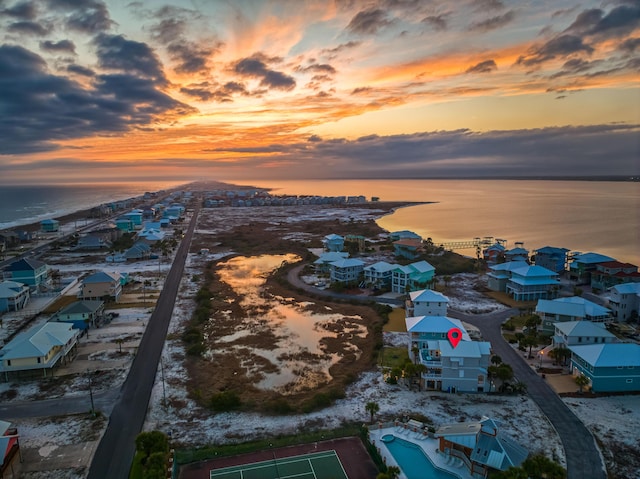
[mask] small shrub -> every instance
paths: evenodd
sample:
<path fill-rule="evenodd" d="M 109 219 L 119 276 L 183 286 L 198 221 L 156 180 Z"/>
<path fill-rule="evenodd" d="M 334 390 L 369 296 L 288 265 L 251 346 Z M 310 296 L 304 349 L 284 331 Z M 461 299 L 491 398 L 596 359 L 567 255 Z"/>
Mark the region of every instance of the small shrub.
<path fill-rule="evenodd" d="M 222 412 L 229 411 L 237 409 L 241 406 L 241 400 L 239 396 L 233 391 L 225 391 L 213 395 L 210 400 L 209 405 L 211 409 L 218 412 Z"/>

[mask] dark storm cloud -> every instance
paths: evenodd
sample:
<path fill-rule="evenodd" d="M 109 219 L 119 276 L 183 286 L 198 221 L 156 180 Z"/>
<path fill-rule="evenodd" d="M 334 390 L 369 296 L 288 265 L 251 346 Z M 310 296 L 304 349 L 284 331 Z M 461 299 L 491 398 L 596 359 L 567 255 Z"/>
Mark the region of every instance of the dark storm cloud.
<path fill-rule="evenodd" d="M 631 53 L 635 52 L 639 47 L 640 49 L 640 38 L 629 38 L 621 43 L 619 46 L 619 49 L 625 52 Z"/>
<path fill-rule="evenodd" d="M 447 20 L 448 14 L 442 14 L 440 15 L 434 15 L 428 16 L 422 19 L 421 22 L 429 25 L 438 31 L 442 31 L 447 29 Z"/>
<path fill-rule="evenodd" d="M 295 80 L 290 76 L 284 73 L 269 69 L 260 56 L 251 57 L 243 59 L 236 63 L 234 67 L 234 71 L 239 74 L 247 77 L 260 79 L 260 85 L 269 88 L 285 90 L 292 90 L 296 85 Z"/>
<path fill-rule="evenodd" d="M 20 46 L 1 45 L 0 53 L 0 109 L 3 113 L 0 117 L 0 154 L 20 154 L 57 149 L 54 142 L 105 133 L 123 132 L 133 128 L 146 126 L 162 115 L 179 115 L 193 110 L 189 107 L 174 100 L 156 88 L 156 84 L 152 79 L 135 77 L 129 74 L 102 75 L 95 78 L 92 88 L 87 88 L 68 78 L 50 74 L 45 61 L 38 55 Z"/>
<path fill-rule="evenodd" d="M 67 66 L 67 71 L 84 76 L 89 77 L 95 76 L 95 72 L 89 68 L 80 65 L 74 64 L 72 64 Z"/>
<path fill-rule="evenodd" d="M 209 72 L 208 61 L 209 57 L 219 50 L 221 44 L 219 43 L 212 47 L 206 47 L 184 40 L 171 43 L 167 46 L 167 50 L 171 56 L 172 59 L 179 62 L 175 69 L 178 72 L 185 73 Z"/>
<path fill-rule="evenodd" d="M 581 12 L 573 23 L 566 31 L 584 35 L 592 35 L 604 38 L 617 38 L 628 34 L 640 26 L 640 2 L 636 2 L 632 5 L 622 5 L 612 9 L 607 15 L 602 9 L 592 9 Z"/>
<path fill-rule="evenodd" d="M 391 24 L 391 20 L 389 20 L 385 11 L 380 9 L 370 9 L 368 10 L 361 11 L 354 16 L 346 28 L 349 31 L 356 34 L 375 34 L 381 29 Z"/>
<path fill-rule="evenodd" d="M 593 48 L 585 44 L 581 38 L 573 35 L 564 34 L 550 40 L 540 47 L 533 50 L 526 55 L 518 58 L 517 63 L 529 66 L 539 64 L 557 57 L 562 57 L 576 53 L 583 52 L 589 54 L 593 53 Z"/>
<path fill-rule="evenodd" d="M 114 23 L 110 18 L 106 4 L 98 0 L 49 0 L 49 6 L 52 10 L 65 13 L 65 23 L 68 28 L 77 31 L 92 34 L 102 32 L 109 30 Z"/>
<path fill-rule="evenodd" d="M 509 11 L 505 13 L 482 21 L 472 23 L 470 26 L 470 30 L 485 32 L 497 29 L 506 25 L 512 21 L 515 17 L 514 11 Z"/>
<path fill-rule="evenodd" d="M 30 2 L 20 2 L 11 7 L 5 8 L 0 9 L 0 14 L 24 20 L 32 20 L 36 18 L 37 14 L 37 9 L 34 3 Z"/>
<path fill-rule="evenodd" d="M 497 66 L 494 60 L 486 60 L 468 68 L 465 73 L 488 73 L 493 71 L 497 69 Z"/>
<path fill-rule="evenodd" d="M 75 53 L 75 45 L 72 41 L 68 40 L 62 40 L 55 42 L 47 40 L 47 41 L 40 42 L 40 49 L 51 52 L 62 52 Z"/>
<path fill-rule="evenodd" d="M 96 52 L 99 66 L 104 69 L 119 70 L 134 74 L 143 76 L 153 80 L 159 84 L 166 84 L 167 82 L 162 66 L 158 58 L 150 47 L 145 43 L 129 40 L 121 35 L 100 34 L 94 40 L 97 49 Z"/>
<path fill-rule="evenodd" d="M 52 27 L 47 25 L 43 25 L 37 22 L 24 20 L 26 21 L 20 21 L 9 24 L 7 28 L 10 32 L 14 33 L 25 34 L 29 34 L 37 36 L 44 36 L 51 32 Z"/>

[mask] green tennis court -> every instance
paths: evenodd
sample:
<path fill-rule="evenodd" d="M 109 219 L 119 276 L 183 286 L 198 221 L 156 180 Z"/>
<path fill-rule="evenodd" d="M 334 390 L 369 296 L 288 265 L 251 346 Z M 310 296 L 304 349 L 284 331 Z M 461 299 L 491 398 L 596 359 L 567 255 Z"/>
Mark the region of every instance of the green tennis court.
<path fill-rule="evenodd" d="M 329 479 L 348 479 L 335 450 L 316 453 L 277 459 L 214 470 L 210 470 L 210 479 Z"/>

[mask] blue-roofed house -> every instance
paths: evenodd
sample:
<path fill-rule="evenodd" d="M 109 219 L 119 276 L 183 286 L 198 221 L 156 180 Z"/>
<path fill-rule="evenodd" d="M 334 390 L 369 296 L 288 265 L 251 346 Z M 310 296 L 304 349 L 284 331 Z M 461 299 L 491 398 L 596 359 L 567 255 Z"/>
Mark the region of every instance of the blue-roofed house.
<path fill-rule="evenodd" d="M 569 322 L 556 323 L 554 327 L 554 334 L 552 338 L 552 349 L 560 347 L 568 347 L 576 345 L 607 343 L 617 342 L 618 340 L 616 336 L 608 331 L 603 323 L 594 323 L 590 321 L 567 321 Z"/>
<path fill-rule="evenodd" d="M 459 320 L 442 316 L 420 316 L 404 318 L 409 336 L 408 350 L 410 357 L 414 357 L 417 351 L 419 364 L 425 365 L 425 371 L 421 373 L 419 387 L 423 389 L 453 392 L 489 392 L 491 386 L 487 377 L 487 369 L 490 363 L 491 349 L 490 343 L 486 342 L 472 341 L 463 325 Z M 448 332 L 453 328 L 459 328 L 462 334 L 461 340 L 454 349 L 447 337 Z"/>
<path fill-rule="evenodd" d="M 75 329 L 86 330 L 95 325 L 97 320 L 103 315 L 104 309 L 104 302 L 99 300 L 89 300 L 85 301 L 77 301 L 64 307 L 51 318 L 51 321 L 71 323 Z"/>
<path fill-rule="evenodd" d="M 410 291 L 422 289 L 426 288 L 433 280 L 435 273 L 435 268 L 426 261 L 422 260 L 405 266 L 399 265 L 392 271 L 392 280 L 391 287 L 393 292 L 401 294 Z"/>
<path fill-rule="evenodd" d="M 445 455 L 460 458 L 468 469 L 471 477 L 487 477 L 492 470 L 504 471 L 512 467 L 519 467 L 529 455 L 526 449 L 500 430 L 499 423 L 484 416 L 479 422 L 467 422 L 444 425 L 436 430 L 435 437 L 439 439 L 439 445 L 438 450 Z"/>
<path fill-rule="evenodd" d="M 574 253 L 570 259 L 568 274 L 569 279 L 576 282 L 578 284 L 590 284 L 592 272 L 597 271 L 597 264 L 615 261 L 615 258 L 610 257 L 597 253 L 589 252 L 587 253 Z"/>
<path fill-rule="evenodd" d="M 523 243 L 517 241 L 514 248 L 504 251 L 505 262 L 520 261 L 529 263 L 529 251 L 523 247 Z"/>
<path fill-rule="evenodd" d="M 76 353 L 79 331 L 73 328 L 70 323 L 46 322 L 18 335 L 3 347 L 0 351 L 0 372 L 8 382 L 10 376 L 28 374 L 27 371 L 37 372 L 45 377 L 52 375 L 52 369 L 59 364 L 66 364 L 72 360 Z"/>
<path fill-rule="evenodd" d="M 414 232 L 407 230 L 403 230 L 399 231 L 395 231 L 388 234 L 391 241 L 396 241 L 404 239 L 416 239 L 421 241 L 422 237 Z"/>
<path fill-rule="evenodd" d="M 135 229 L 142 226 L 143 218 L 143 210 L 138 209 L 134 209 L 129 212 L 122 215 L 122 217 L 129 219 L 130 219 Z"/>
<path fill-rule="evenodd" d="M 419 316 L 446 316 L 448 307 L 449 299 L 441 293 L 428 289 L 424 289 L 422 290 L 413 291 L 409 293 L 409 298 L 406 302 L 405 311 L 406 317 Z"/>
<path fill-rule="evenodd" d="M 571 368 L 574 375 L 582 374 L 588 378 L 592 392 L 631 392 L 640 391 L 640 345 L 633 343 L 606 343 L 602 344 L 578 345 L 569 347 L 572 353 L 571 362 Z"/>
<path fill-rule="evenodd" d="M 125 232 L 131 232 L 135 231 L 135 227 L 133 222 L 131 218 L 125 217 L 120 217 L 115 220 L 115 224 L 118 229 Z"/>
<path fill-rule="evenodd" d="M 560 322 L 577 321 L 585 320 L 595 322 L 604 322 L 609 320 L 613 317 L 611 310 L 585 299 L 581 297 L 565 297 L 552 300 L 539 299 L 534 312 L 541 318 L 540 330 L 544 333 L 553 334 L 555 328 L 555 324 Z"/>
<path fill-rule="evenodd" d="M 330 264 L 330 278 L 331 282 L 344 283 L 360 282 L 363 276 L 364 262 L 358 259 L 350 258 L 346 258 L 337 261 Z"/>
<path fill-rule="evenodd" d="M 320 255 L 317 260 L 314 261 L 314 266 L 317 271 L 322 272 L 329 272 L 331 263 L 345 259 L 349 257 L 349 252 L 327 252 Z"/>
<path fill-rule="evenodd" d="M 331 252 L 341 252 L 344 248 L 344 239 L 342 236 L 335 234 L 329 234 L 324 237 L 322 241 L 325 250 Z"/>
<path fill-rule="evenodd" d="M 517 301 L 533 301 L 539 299 L 546 299 L 556 297 L 560 286 L 558 274 L 540 266 L 527 266 L 522 268 L 511 270 L 511 277 L 508 281 L 506 287 L 506 292 Z"/>
<path fill-rule="evenodd" d="M 124 256 L 126 260 L 132 260 L 149 259 L 151 256 L 151 246 L 143 241 L 137 241 L 130 248 L 125 251 Z"/>
<path fill-rule="evenodd" d="M 507 292 L 507 282 L 511 279 L 513 270 L 519 269 L 529 266 L 525 261 L 517 261 L 515 262 L 510 262 L 495 264 L 489 266 L 489 273 L 487 273 L 488 281 L 488 288 L 493 291 L 502 292 Z"/>
<path fill-rule="evenodd" d="M 123 279 L 122 275 L 118 273 L 109 273 L 100 271 L 85 277 L 82 281 L 79 296 L 84 300 L 110 300 L 118 302 L 122 293 Z"/>
<path fill-rule="evenodd" d="M 5 269 L 5 278 L 14 281 L 25 284 L 32 290 L 38 290 L 45 286 L 49 281 L 49 269 L 46 263 L 32 258 L 23 258 L 8 265 Z"/>
<path fill-rule="evenodd" d="M 534 259 L 535 265 L 541 266 L 557 273 L 563 273 L 567 267 L 567 255 L 569 251 L 568 249 L 548 246 L 545 246 L 535 251 Z"/>
<path fill-rule="evenodd" d="M 30 297 L 30 288 L 22 283 L 8 280 L 0 282 L 0 313 L 11 311 L 18 311 L 24 308 L 28 302 Z"/>
<path fill-rule="evenodd" d="M 50 233 L 53 232 L 58 232 L 59 230 L 59 221 L 54 219 L 45 219 L 40 222 L 40 228 L 42 232 Z"/>
<path fill-rule="evenodd" d="M 392 272 L 397 266 L 397 264 L 391 264 L 384 261 L 380 261 L 364 267 L 364 281 L 369 287 L 378 288 L 390 288 L 392 280 Z"/>
<path fill-rule="evenodd" d="M 609 305 L 616 321 L 627 321 L 632 318 L 637 317 L 640 310 L 640 283 L 627 283 L 614 286 L 610 289 Z"/>

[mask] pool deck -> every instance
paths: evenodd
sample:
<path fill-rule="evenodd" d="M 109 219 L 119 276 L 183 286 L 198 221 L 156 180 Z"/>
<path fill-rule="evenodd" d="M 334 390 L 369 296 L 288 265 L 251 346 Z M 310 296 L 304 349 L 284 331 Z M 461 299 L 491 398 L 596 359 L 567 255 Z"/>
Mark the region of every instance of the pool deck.
<path fill-rule="evenodd" d="M 410 429 L 394 426 L 396 427 L 371 428 L 369 431 L 369 440 L 376 446 L 387 465 L 400 467 L 395 460 L 384 443 L 381 439 L 384 435 L 391 434 L 420 446 L 423 451 L 437 468 L 441 469 L 453 474 L 461 479 L 473 479 L 466 466 L 463 465 L 459 459 L 453 465 L 448 462 L 452 459 L 437 452 L 438 446 L 438 440 L 415 432 Z M 400 479 L 408 479 L 402 471 L 398 477 Z"/>

